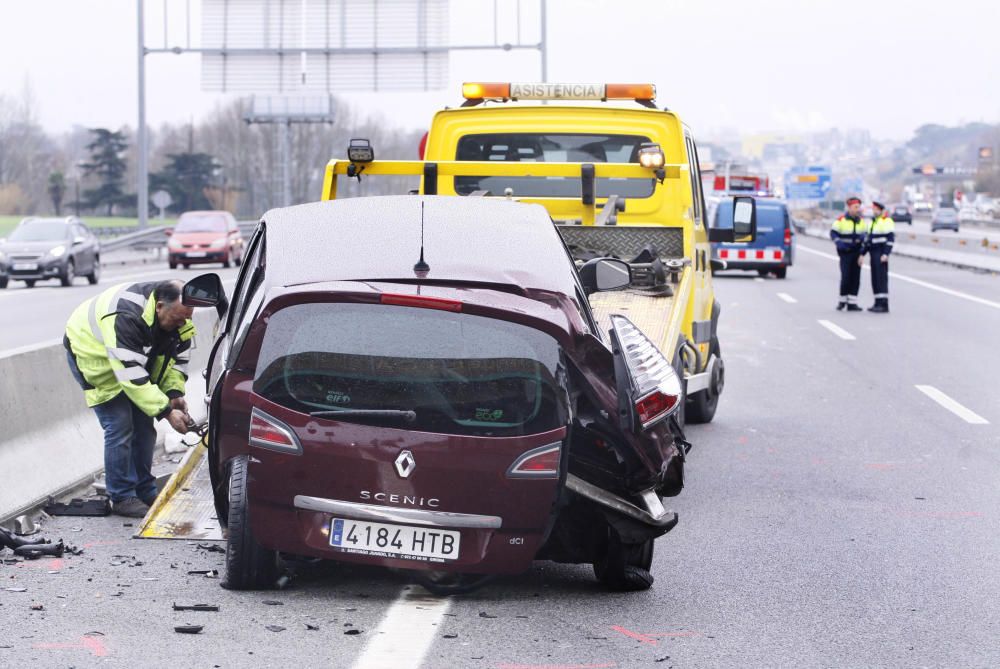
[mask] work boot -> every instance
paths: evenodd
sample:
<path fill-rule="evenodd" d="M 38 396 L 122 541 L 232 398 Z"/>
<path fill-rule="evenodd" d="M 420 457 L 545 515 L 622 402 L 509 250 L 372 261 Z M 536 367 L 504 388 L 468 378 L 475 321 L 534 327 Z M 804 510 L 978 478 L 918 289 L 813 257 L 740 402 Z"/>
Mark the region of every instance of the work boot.
<path fill-rule="evenodd" d="M 846 308 L 848 312 L 863 311 L 861 307 L 856 304 L 852 303 L 848 303 Z"/>
<path fill-rule="evenodd" d="M 837 311 L 841 311 L 845 309 L 847 306 L 847 302 L 843 301 L 840 301 L 837 306 L 836 309 Z"/>
<path fill-rule="evenodd" d="M 143 518 L 149 510 L 149 507 L 139 499 L 134 497 L 130 497 L 118 502 L 112 502 L 112 514 L 134 518 Z"/>
<path fill-rule="evenodd" d="M 152 507 L 156 500 L 158 496 L 155 494 L 141 500 L 146 506 Z"/>
<path fill-rule="evenodd" d="M 875 301 L 875 304 L 868 310 L 874 313 L 888 313 L 889 310 L 888 307 L 887 299 L 880 298 Z"/>

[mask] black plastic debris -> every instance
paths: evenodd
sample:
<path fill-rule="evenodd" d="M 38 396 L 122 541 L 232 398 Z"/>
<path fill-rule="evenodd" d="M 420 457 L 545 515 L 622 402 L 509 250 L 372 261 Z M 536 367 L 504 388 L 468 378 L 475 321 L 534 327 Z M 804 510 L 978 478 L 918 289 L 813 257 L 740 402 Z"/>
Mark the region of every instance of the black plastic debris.
<path fill-rule="evenodd" d="M 203 550 L 210 552 L 225 553 L 225 548 L 218 544 L 201 544 L 197 544 L 197 548 Z"/>
<path fill-rule="evenodd" d="M 5 547 L 15 550 L 20 547 L 34 545 L 47 544 L 48 540 L 44 538 L 28 539 L 10 532 L 4 528 L 0 526 L 0 548 Z"/>
<path fill-rule="evenodd" d="M 54 544 L 49 543 L 24 545 L 14 549 L 14 554 L 21 557 L 31 560 L 37 559 L 44 556 L 55 557 L 62 557 L 66 548 L 61 540 Z"/>
<path fill-rule="evenodd" d="M 448 639 L 454 639 L 458 637 L 458 633 L 449 633 L 443 635 L 443 638 Z"/>
<path fill-rule="evenodd" d="M 344 634 L 347 635 L 359 635 L 363 632 L 361 630 L 352 628 L 352 629 L 345 630 Z"/>
<path fill-rule="evenodd" d="M 87 516 L 94 517 L 111 515 L 111 507 L 110 500 L 105 497 L 101 498 L 84 500 L 85 499 L 74 498 L 68 503 L 53 503 L 45 506 L 44 511 L 48 514 L 54 516 Z"/>
<path fill-rule="evenodd" d="M 32 604 L 29 608 L 33 611 L 43 611 L 44 609 L 44 605 L 40 604 Z"/>
<path fill-rule="evenodd" d="M 313 631 L 317 631 L 320 629 L 319 626 L 307 623 L 305 623 L 306 630 Z"/>
<path fill-rule="evenodd" d="M 262 604 L 270 606 L 282 606 L 285 604 L 281 601 L 273 600 L 264 600 L 263 599 Z"/>
<path fill-rule="evenodd" d="M 175 632 L 185 634 L 199 634 L 203 629 L 204 625 L 182 625 L 174 627 Z"/>
<path fill-rule="evenodd" d="M 265 628 L 270 631 L 277 633 L 285 631 L 286 628 L 281 626 L 275 625 L 269 625 Z"/>
<path fill-rule="evenodd" d="M 497 616 L 488 614 L 489 613 L 484 612 L 480 612 L 479 615 L 480 618 L 490 619 L 494 619 L 498 617 Z"/>
<path fill-rule="evenodd" d="M 173 611 L 191 611 L 214 612 L 220 611 L 220 607 L 217 605 L 204 604 L 182 605 L 173 602 Z"/>

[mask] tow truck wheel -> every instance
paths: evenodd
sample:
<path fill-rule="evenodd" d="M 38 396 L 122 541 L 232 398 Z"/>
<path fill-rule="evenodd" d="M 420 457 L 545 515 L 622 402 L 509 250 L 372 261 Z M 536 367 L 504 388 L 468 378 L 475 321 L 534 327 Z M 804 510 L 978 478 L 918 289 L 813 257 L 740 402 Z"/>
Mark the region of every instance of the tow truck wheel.
<path fill-rule="evenodd" d="M 787 267 L 781 267 L 773 271 L 777 279 L 785 279 L 787 275 Z"/>
<path fill-rule="evenodd" d="M 248 461 L 246 456 L 240 456 L 232 461 L 229 480 L 229 494 L 228 527 L 226 553 L 226 572 L 224 585 L 227 589 L 240 590 L 265 589 L 273 587 L 279 575 L 279 557 L 277 552 L 261 547 L 253 537 L 249 515 L 248 492 Z"/>
<path fill-rule="evenodd" d="M 7 288 L 8 282 L 8 278 L 6 277 L 0 277 L 0 289 L 4 289 Z"/>
<path fill-rule="evenodd" d="M 686 421 L 694 424 L 711 422 L 717 409 L 719 399 L 724 382 L 724 367 L 721 356 L 721 350 L 717 337 L 712 337 L 709 350 L 709 355 L 715 355 L 718 359 L 716 370 L 716 377 L 711 380 L 708 388 L 690 395 L 686 404 Z"/>
<path fill-rule="evenodd" d="M 637 544 L 624 544 L 615 530 L 609 527 L 609 537 L 605 555 L 593 563 L 595 575 L 599 581 L 611 590 L 621 592 L 647 590 L 655 581 L 649 570 L 652 563 L 654 539 Z"/>

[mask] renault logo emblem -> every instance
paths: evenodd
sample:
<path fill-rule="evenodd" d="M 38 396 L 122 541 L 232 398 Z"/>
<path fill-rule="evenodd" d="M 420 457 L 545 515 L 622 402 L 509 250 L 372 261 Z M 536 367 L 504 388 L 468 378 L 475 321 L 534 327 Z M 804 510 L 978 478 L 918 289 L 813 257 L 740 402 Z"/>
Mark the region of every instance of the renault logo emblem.
<path fill-rule="evenodd" d="M 415 460 L 411 452 L 407 450 L 403 450 L 395 460 L 395 467 L 400 477 L 404 478 L 408 478 L 410 474 L 414 471 L 416 465 Z"/>

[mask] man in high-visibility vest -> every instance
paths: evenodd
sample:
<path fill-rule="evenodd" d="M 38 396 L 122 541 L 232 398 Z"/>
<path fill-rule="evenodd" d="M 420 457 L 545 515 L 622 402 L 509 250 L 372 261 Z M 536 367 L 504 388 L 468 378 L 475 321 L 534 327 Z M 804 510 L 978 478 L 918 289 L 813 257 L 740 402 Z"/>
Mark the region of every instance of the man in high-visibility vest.
<path fill-rule="evenodd" d="M 184 397 L 189 352 L 195 332 L 191 317 L 194 309 L 181 303 L 182 281 L 165 281 L 117 285 L 84 302 L 75 309 L 67 323 L 64 340 L 71 372 L 84 391 L 86 402 L 95 412 L 104 432 L 104 459 L 107 491 L 115 514 L 142 518 L 158 495 L 151 469 L 156 437 L 153 419 L 166 419 L 173 429 L 183 434 L 189 430 L 190 419 Z"/>
<path fill-rule="evenodd" d="M 831 239 L 835 242 L 840 262 L 840 298 L 836 310 L 863 311 L 857 303 L 863 259 L 863 249 L 869 226 L 869 222 L 861 217 L 861 199 L 856 197 L 847 198 L 847 211 L 834 222 L 830 234 Z"/>
<path fill-rule="evenodd" d="M 865 251 L 870 257 L 872 287 L 875 300 L 874 305 L 868 310 L 877 313 L 888 313 L 888 290 L 889 268 L 888 262 L 894 243 L 894 220 L 886 215 L 884 205 L 878 202 L 873 202 L 873 218 L 865 244 Z"/>

